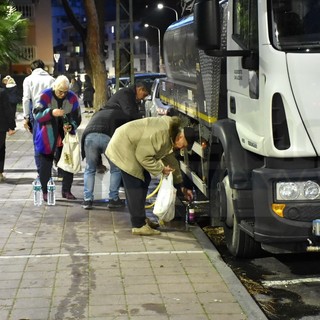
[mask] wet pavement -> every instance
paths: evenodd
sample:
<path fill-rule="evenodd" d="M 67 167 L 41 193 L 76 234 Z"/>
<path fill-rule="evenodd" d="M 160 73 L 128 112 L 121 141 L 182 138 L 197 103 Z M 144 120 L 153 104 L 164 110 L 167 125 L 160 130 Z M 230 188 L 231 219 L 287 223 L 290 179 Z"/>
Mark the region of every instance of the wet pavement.
<path fill-rule="evenodd" d="M 161 229 L 162 234 L 158 236 L 132 236 L 129 215 L 126 208 L 109 212 L 106 201 L 97 201 L 93 210 L 84 210 L 81 206 L 83 190 L 83 173 L 77 174 L 71 192 L 79 199 L 71 202 L 61 198 L 61 182 L 56 181 L 56 205 L 35 207 L 33 203 L 32 183 L 36 176 L 31 135 L 23 129 L 21 114 L 17 119 L 18 129 L 15 135 L 8 137 L 5 169 L 6 183 L 0 183 L 0 212 L 1 216 L 0 237 L 0 319 L 30 319 L 34 320 L 55 319 L 136 320 L 141 319 L 170 320 L 194 320 L 215 319 L 220 320 L 267 319 L 230 269 L 222 260 L 218 252 L 198 226 L 192 226 L 187 229 L 183 220 L 174 221 Z M 84 129 L 89 117 L 85 115 L 79 132 Z"/>

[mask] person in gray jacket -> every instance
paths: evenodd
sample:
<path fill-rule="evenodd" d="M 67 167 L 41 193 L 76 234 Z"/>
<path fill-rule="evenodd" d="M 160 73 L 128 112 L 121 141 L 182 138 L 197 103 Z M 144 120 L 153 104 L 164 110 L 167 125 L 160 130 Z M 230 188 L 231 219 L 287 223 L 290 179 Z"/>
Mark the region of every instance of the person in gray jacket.
<path fill-rule="evenodd" d="M 172 171 L 175 185 L 180 188 L 186 199 L 192 200 L 192 191 L 183 186 L 183 180 L 178 161 L 175 156 L 173 151 L 185 148 L 190 150 L 196 138 L 194 130 L 191 127 L 181 128 L 181 120 L 177 117 L 164 116 L 160 118 L 156 117 L 150 117 L 129 122 L 118 128 L 111 139 L 106 150 L 106 154 L 109 159 L 120 168 L 125 189 L 127 204 L 131 218 L 132 228 L 132 234 L 137 235 L 159 235 L 160 231 L 153 229 L 146 218 L 145 203 L 151 178 L 150 174 L 157 176 L 161 174 L 167 175 Z"/>

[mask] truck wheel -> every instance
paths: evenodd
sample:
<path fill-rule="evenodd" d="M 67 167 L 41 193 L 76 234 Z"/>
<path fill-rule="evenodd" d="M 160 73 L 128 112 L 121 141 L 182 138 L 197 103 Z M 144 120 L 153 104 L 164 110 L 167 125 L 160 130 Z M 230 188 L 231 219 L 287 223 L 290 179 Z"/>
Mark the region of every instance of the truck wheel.
<path fill-rule="evenodd" d="M 224 159 L 224 156 L 222 156 L 220 164 L 220 170 L 221 175 L 220 181 L 218 184 L 217 193 L 217 198 L 219 203 L 220 211 L 220 216 L 223 220 L 224 224 L 223 225 L 225 237 L 225 241 L 228 249 L 231 254 L 236 257 L 246 258 L 258 256 L 261 252 L 261 246 L 250 236 L 241 229 L 235 215 L 234 204 L 234 198 L 233 194 L 235 194 L 236 190 L 233 190 L 231 186 L 230 187 L 228 172 Z"/>

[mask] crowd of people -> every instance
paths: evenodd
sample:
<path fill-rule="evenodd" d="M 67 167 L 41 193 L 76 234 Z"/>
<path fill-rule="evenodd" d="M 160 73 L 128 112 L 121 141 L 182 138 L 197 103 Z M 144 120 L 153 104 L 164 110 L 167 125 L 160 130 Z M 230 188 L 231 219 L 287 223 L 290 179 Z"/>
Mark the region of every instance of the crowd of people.
<path fill-rule="evenodd" d="M 167 175 L 172 171 L 175 185 L 188 201 L 192 199 L 192 191 L 184 187 L 183 178 L 174 151 L 185 148 L 190 149 L 197 136 L 191 127 L 183 128 L 180 119 L 176 117 L 164 116 L 160 118 L 142 118 L 138 105 L 150 94 L 151 87 L 150 83 L 142 81 L 118 91 L 108 99 L 107 103 L 94 110 L 93 103 L 95 90 L 90 77 L 86 74 L 84 83 L 74 77 L 70 80 L 63 74 L 54 79 L 46 70 L 42 60 L 34 60 L 31 65 L 31 73 L 23 82 L 23 95 L 21 100 L 24 114 L 24 126 L 33 136 L 34 156 L 38 177 L 41 183 L 44 201 L 47 201 L 47 184 L 52 175 L 53 164 L 59 162 L 63 146 L 63 139 L 67 133 L 75 135 L 82 119 L 79 98 L 82 97 L 86 112 L 93 113 L 81 137 L 81 156 L 85 161 L 83 198 L 82 207 L 88 211 L 94 207 L 94 195 L 95 175 L 102 163 L 102 158 L 106 157 L 110 166 L 109 209 L 120 208 L 127 205 L 131 217 L 132 235 L 156 235 L 160 234 L 156 224 L 146 217 L 145 204 L 151 176 Z M 12 77 L 8 76 L 2 80 L 3 86 L 0 91 L 0 182 L 6 181 L 3 174 L 4 168 L 6 135 L 15 134 L 15 114 L 19 98 L 13 89 L 16 85 Z M 58 174 L 62 179 L 62 197 L 68 200 L 77 199 L 72 193 L 73 173 L 58 168 Z M 122 184 L 125 190 L 126 200 L 119 198 L 119 190 Z"/>

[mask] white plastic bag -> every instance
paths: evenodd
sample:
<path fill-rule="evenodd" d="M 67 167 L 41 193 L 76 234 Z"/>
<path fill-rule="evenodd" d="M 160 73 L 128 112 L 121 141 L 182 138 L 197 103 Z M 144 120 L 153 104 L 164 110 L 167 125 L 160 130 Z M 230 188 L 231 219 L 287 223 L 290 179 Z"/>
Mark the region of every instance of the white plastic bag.
<path fill-rule="evenodd" d="M 176 190 L 173 185 L 173 176 L 171 172 L 168 176 L 163 176 L 162 182 L 159 190 L 157 196 L 154 207 L 153 212 L 159 219 L 159 222 L 169 222 L 175 217 L 175 212 Z"/>
<path fill-rule="evenodd" d="M 73 134 L 67 133 L 66 134 L 63 140 L 63 146 L 60 159 L 57 164 L 57 166 L 65 171 L 72 173 L 77 173 L 82 170 L 81 169 L 81 158 L 80 147 L 78 138 L 77 134 Z"/>

